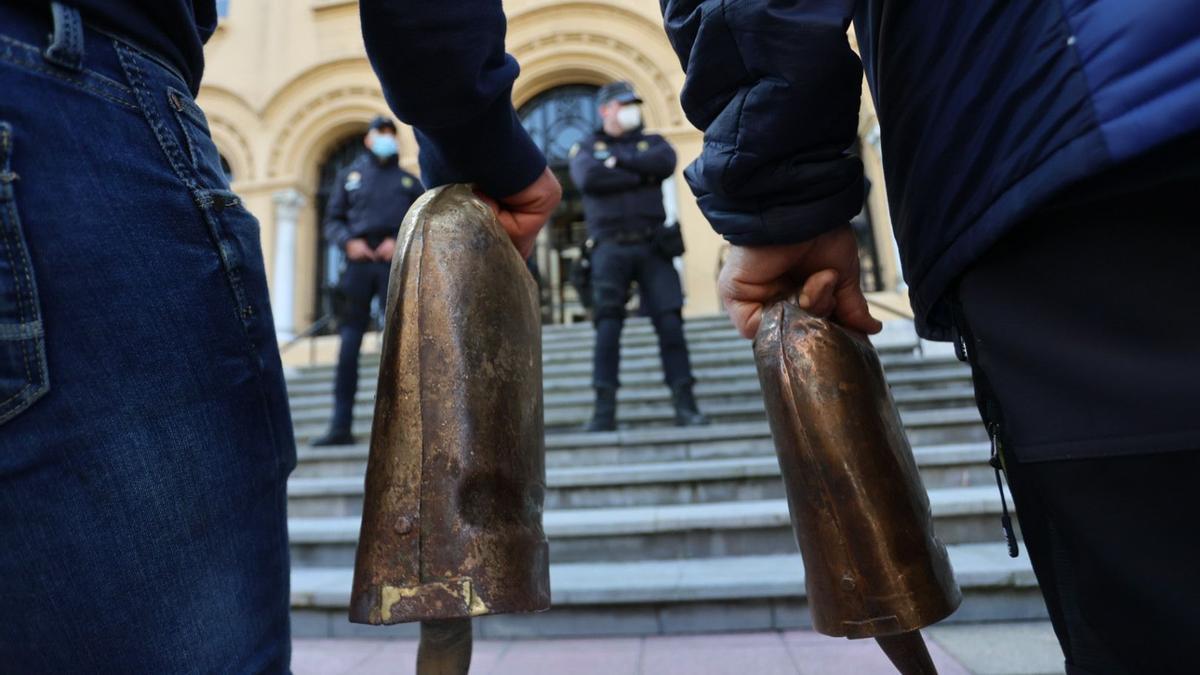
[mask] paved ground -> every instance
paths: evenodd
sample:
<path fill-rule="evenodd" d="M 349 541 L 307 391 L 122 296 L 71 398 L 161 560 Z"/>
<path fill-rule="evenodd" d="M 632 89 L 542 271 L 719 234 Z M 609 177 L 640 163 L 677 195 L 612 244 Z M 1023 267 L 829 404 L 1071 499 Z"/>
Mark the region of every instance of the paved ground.
<path fill-rule="evenodd" d="M 489 641 L 477 641 L 471 675 L 867 675 L 895 673 L 872 641 L 849 641 L 824 637 L 808 631 L 597 639 Z M 940 675 L 1061 675 L 1062 658 L 1048 622 L 942 626 L 926 632 Z M 410 640 L 331 640 L 296 640 L 292 667 L 295 675 L 383 674 L 413 674 L 417 643 Z"/>

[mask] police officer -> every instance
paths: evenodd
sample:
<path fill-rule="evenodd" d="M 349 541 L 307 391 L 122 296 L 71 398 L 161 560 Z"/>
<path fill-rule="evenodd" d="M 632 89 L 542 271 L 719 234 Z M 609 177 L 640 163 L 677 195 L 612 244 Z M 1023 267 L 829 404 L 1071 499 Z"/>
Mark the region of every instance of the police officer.
<path fill-rule="evenodd" d="M 660 184 L 674 173 L 677 154 L 662 136 L 644 133 L 639 98 L 629 82 L 615 82 L 602 87 L 597 96 L 603 127 L 571 150 L 570 174 L 582 192 L 589 234 L 594 244 L 592 267 L 596 337 L 593 372 L 596 400 L 593 416 L 585 428 L 589 431 L 610 431 L 616 428 L 616 391 L 618 387 L 620 337 L 630 283 L 638 281 L 642 312 L 652 319 L 658 338 L 665 380 L 672 392 L 677 426 L 707 424 L 706 418 L 698 411 L 692 389 L 693 380 L 681 313 L 683 298 L 679 279 L 670 257 L 658 250 L 653 241 L 666 220 Z"/>
<path fill-rule="evenodd" d="M 341 343 L 336 374 L 334 414 L 327 434 L 312 443 L 317 446 L 353 444 L 351 429 L 358 378 L 359 353 L 363 336 L 368 326 L 373 297 L 385 303 L 391 261 L 395 248 L 397 231 L 410 206 L 423 192 L 421 181 L 399 167 L 395 123 L 390 119 L 380 115 L 372 121 L 363 142 L 367 149 L 338 177 L 335 191 L 326 210 L 325 236 L 344 250 L 347 261 L 338 283 L 339 301 L 337 307 Z"/>

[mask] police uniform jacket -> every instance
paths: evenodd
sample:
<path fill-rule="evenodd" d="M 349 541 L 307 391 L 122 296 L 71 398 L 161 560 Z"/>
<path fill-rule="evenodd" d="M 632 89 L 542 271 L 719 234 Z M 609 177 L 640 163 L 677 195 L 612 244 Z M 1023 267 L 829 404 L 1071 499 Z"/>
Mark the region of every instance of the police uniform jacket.
<path fill-rule="evenodd" d="M 325 237 L 342 248 L 352 238 L 364 238 L 374 247 L 388 237 L 395 237 L 403 219 L 412 203 L 423 193 L 423 186 L 416 177 L 400 168 L 396 157 L 381 161 L 366 151 L 339 175 L 326 212 Z"/>
<path fill-rule="evenodd" d="M 581 190 L 589 234 L 594 239 L 600 240 L 618 231 L 647 231 L 663 223 L 666 218 L 660 184 L 674 173 L 677 160 L 675 151 L 662 136 L 635 131 L 614 138 L 600 130 L 571 149 L 570 172 L 572 179 Z M 616 164 L 611 168 L 605 165 L 606 160 L 616 157 Z"/>

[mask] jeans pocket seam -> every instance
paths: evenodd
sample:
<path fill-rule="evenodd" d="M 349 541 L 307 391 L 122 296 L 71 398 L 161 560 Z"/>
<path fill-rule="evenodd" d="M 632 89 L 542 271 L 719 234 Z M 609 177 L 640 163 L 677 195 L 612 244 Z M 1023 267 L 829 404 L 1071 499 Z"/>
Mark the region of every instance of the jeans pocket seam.
<path fill-rule="evenodd" d="M 191 162 L 192 170 L 198 169 L 200 163 L 193 132 L 188 129 L 189 124 L 201 124 L 196 112 L 190 108 L 194 105 L 184 94 L 172 87 L 167 87 L 167 97 L 169 105 L 172 109 L 184 139 Z"/>
<path fill-rule="evenodd" d="M 0 60 L 15 67 L 48 77 L 80 90 L 100 97 L 133 110 L 139 109 L 131 101 L 120 98 L 118 94 L 132 97 L 132 91 L 107 77 L 89 70 L 84 70 L 81 76 L 69 77 L 41 64 L 39 51 L 29 46 L 0 34 Z M 17 53 L 18 48 L 23 51 L 33 50 L 33 55 Z M 102 87 L 108 88 L 113 91 L 105 91 Z"/>
<path fill-rule="evenodd" d="M 137 61 L 139 54 L 118 41 L 114 40 L 114 47 L 123 68 L 137 98 L 142 112 L 150 126 L 172 169 L 177 176 L 189 190 L 195 191 L 198 187 L 194 176 L 195 172 L 194 165 L 189 171 L 183 149 L 179 147 L 179 141 L 170 131 L 167 122 L 158 112 L 152 102 L 150 85 L 146 81 L 142 70 Z"/>
<path fill-rule="evenodd" d="M 3 247 L 15 282 L 14 295 L 16 299 L 16 341 L 20 341 L 21 363 L 24 369 L 24 384 L 9 397 L 0 402 L 0 409 L 7 407 L 14 401 L 19 401 L 9 411 L 0 410 L 0 423 L 7 421 L 26 408 L 49 390 L 45 359 L 44 329 L 39 310 L 36 289 L 27 248 L 22 237 L 12 184 L 19 176 L 11 170 L 12 140 L 12 127 L 8 124 L 0 121 L 0 234 L 4 235 L 0 243 Z M 5 336 L 4 342 L 11 341 Z"/>
<path fill-rule="evenodd" d="M 183 118 L 182 114 L 176 111 L 175 116 L 181 130 L 187 150 L 189 156 L 191 161 L 191 168 L 194 170 L 198 168 L 199 164 L 195 147 L 195 144 Z"/>

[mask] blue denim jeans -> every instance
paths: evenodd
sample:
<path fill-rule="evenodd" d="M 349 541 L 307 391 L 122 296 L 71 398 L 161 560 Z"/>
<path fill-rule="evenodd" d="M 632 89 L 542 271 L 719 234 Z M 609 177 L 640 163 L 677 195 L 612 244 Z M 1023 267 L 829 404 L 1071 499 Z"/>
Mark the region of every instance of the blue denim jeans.
<path fill-rule="evenodd" d="M 78 14 L 68 11 L 52 26 L 48 4 L 43 15 L 0 4 L 0 670 L 7 672 L 235 673 L 287 672 L 290 658 L 286 480 L 295 463 L 294 441 L 267 291 L 257 222 L 228 188 L 204 117 L 177 73 L 132 45 L 77 24 Z"/>

